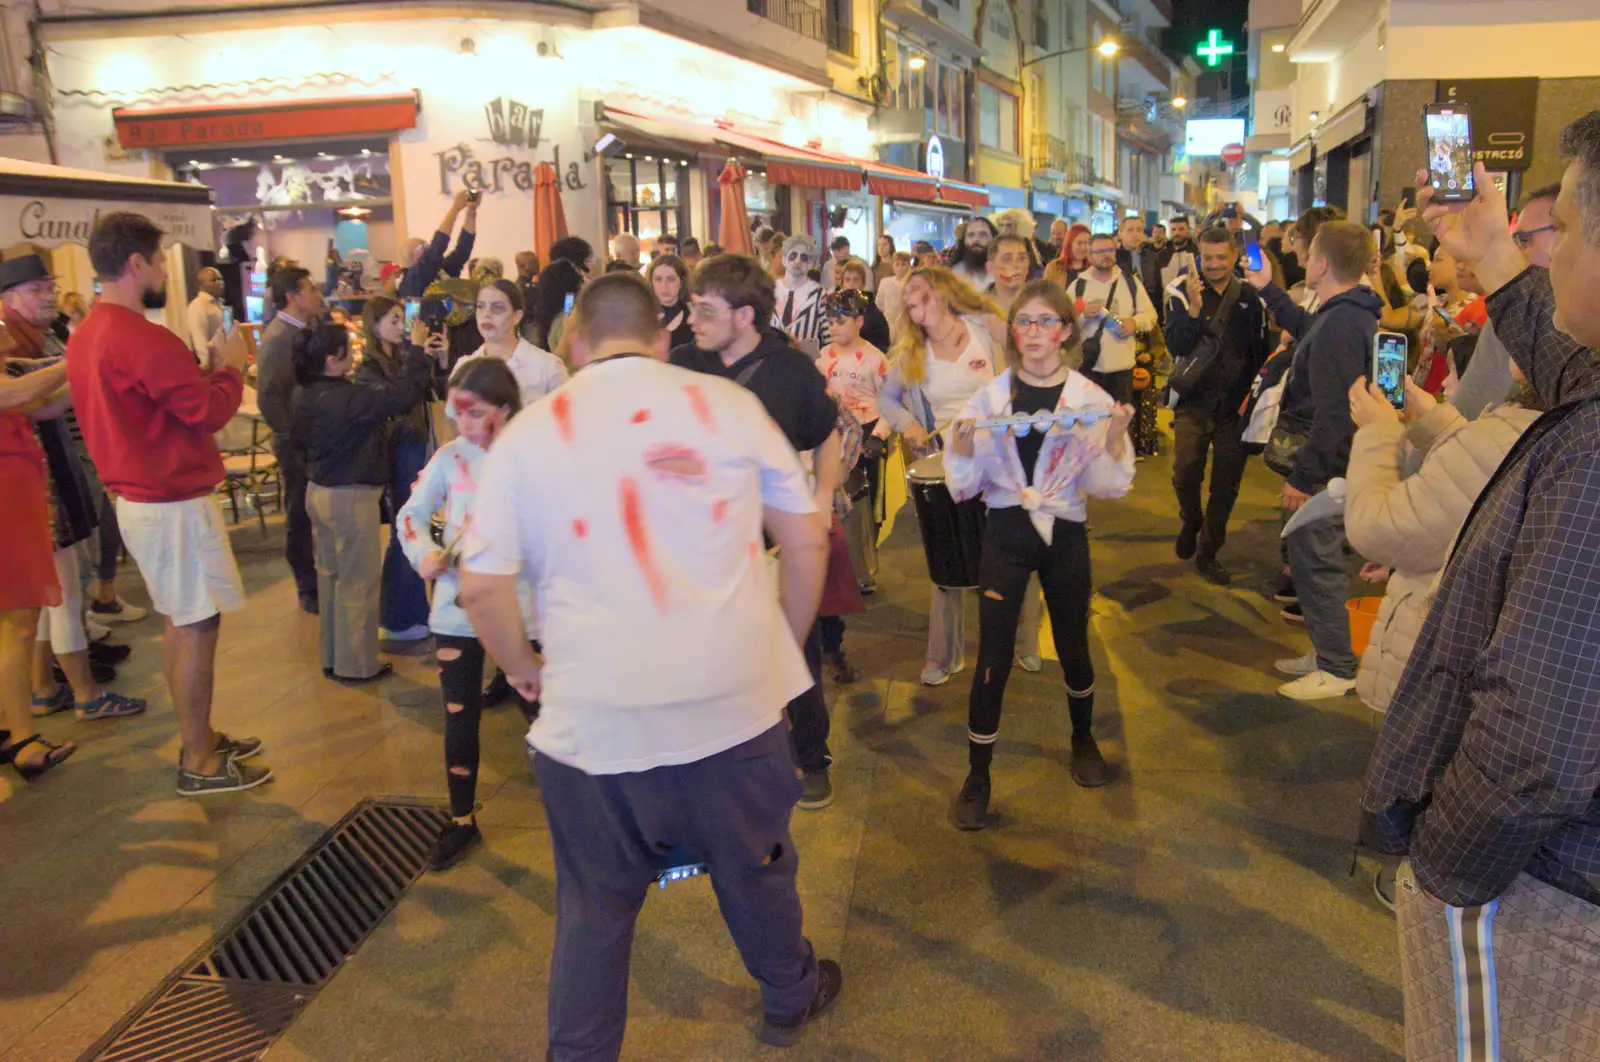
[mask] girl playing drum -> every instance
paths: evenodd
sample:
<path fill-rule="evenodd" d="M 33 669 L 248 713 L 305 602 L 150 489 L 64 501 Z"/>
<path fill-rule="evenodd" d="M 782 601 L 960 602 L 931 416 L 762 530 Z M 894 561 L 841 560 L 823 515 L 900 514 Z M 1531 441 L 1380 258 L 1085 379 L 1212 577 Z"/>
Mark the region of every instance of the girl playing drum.
<path fill-rule="evenodd" d="M 1079 362 L 1081 337 L 1071 300 L 1062 289 L 1044 280 L 1024 286 L 1011 310 L 1005 351 L 1011 368 L 968 400 L 952 428 L 946 466 L 949 490 L 957 500 L 982 496 L 989 509 L 982 552 L 979 656 L 969 701 L 969 774 L 952 809 L 952 820 L 961 830 L 983 829 L 989 822 L 990 767 L 1024 592 L 1031 574 L 1038 573 L 1067 687 L 1072 731 L 1071 774 L 1085 788 L 1106 784 L 1110 774 L 1091 733 L 1094 675 L 1087 639 L 1091 584 L 1085 497 L 1117 498 L 1130 491 L 1135 468 L 1127 428 L 1134 413 L 1070 367 Z M 1022 435 L 975 425 L 978 420 L 1017 414 L 1094 410 L 1095 423 L 1034 428 Z"/>
<path fill-rule="evenodd" d="M 878 408 L 892 428 L 902 435 L 910 451 L 909 462 L 938 448 L 933 436 L 949 425 L 971 396 L 992 382 L 1002 369 L 997 348 L 1004 343 L 1005 327 L 998 308 L 988 297 L 974 291 L 944 267 L 920 267 L 907 277 L 890 372 L 879 395 Z M 962 589 L 934 585 L 927 656 L 920 680 L 927 686 L 942 685 L 963 668 L 964 624 Z M 1035 595 L 1017 649 L 1027 669 L 1036 672 L 1042 664 L 1037 655 L 1038 606 Z"/>

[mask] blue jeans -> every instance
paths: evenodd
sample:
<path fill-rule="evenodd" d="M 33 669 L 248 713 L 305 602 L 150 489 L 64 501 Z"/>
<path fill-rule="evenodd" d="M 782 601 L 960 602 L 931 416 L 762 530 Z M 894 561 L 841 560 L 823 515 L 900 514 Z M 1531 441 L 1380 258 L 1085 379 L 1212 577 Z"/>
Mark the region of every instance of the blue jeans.
<path fill-rule="evenodd" d="M 403 440 L 395 443 L 393 475 L 390 495 L 394 519 L 391 526 L 391 538 L 383 564 L 380 599 L 380 626 L 389 631 L 399 631 L 428 623 L 429 605 L 424 582 L 411 565 L 399 543 L 398 512 L 407 502 L 413 485 L 428 461 L 429 447 L 425 441 Z"/>
<path fill-rule="evenodd" d="M 1321 670 L 1343 680 L 1355 679 L 1360 662 L 1352 651 L 1347 603 L 1351 587 L 1350 562 L 1344 551 L 1345 531 L 1343 517 L 1315 522 L 1290 534 L 1286 540 L 1291 571 L 1309 636 Z"/>

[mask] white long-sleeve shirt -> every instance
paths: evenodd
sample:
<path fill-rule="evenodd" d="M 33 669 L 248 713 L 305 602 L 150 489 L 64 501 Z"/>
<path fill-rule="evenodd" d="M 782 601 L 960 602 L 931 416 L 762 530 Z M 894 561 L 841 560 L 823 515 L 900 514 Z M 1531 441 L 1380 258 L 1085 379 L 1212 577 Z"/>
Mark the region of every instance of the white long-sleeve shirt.
<path fill-rule="evenodd" d="M 962 457 L 949 448 L 943 456 L 948 488 L 957 502 L 981 496 L 989 508 L 1023 507 L 1046 545 L 1052 541 L 1055 518 L 1083 523 L 1087 518 L 1086 497 L 1115 498 L 1126 496 L 1132 485 L 1136 465 L 1131 445 L 1124 445 L 1122 459 L 1113 459 L 1105 450 L 1110 421 L 1109 417 L 1090 427 L 1052 428 L 1038 456 L 1031 481 L 1026 478 L 1013 434 L 977 428 L 972 457 Z M 959 416 L 976 420 L 1010 415 L 1011 369 L 971 397 Z M 1056 409 L 1093 408 L 1110 412 L 1115 404 L 1107 393 L 1080 373 L 1070 371 Z"/>
<path fill-rule="evenodd" d="M 1157 326 L 1157 313 L 1141 283 L 1118 270 L 1113 270 L 1111 280 L 1103 282 L 1096 279 L 1092 269 L 1080 275 L 1069 287 L 1068 292 L 1077 303 L 1081 314 L 1083 305 L 1097 301 L 1104 302 L 1107 314 L 1115 318 L 1133 317 L 1134 329 L 1124 338 L 1117 338 L 1109 328 L 1102 328 L 1100 322 L 1084 322 L 1085 338 L 1101 333 L 1099 359 L 1092 368 L 1102 373 L 1132 370 L 1135 365 L 1136 348 L 1135 333 L 1149 332 Z"/>

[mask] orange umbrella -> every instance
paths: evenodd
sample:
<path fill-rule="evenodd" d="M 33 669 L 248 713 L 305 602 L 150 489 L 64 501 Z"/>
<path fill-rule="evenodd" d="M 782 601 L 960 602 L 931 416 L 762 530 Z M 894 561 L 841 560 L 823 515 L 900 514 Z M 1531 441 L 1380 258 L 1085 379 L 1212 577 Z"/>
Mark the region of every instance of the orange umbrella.
<path fill-rule="evenodd" d="M 747 255 L 753 253 L 749 220 L 744 198 L 745 172 L 735 159 L 730 158 L 717 180 L 720 186 L 721 221 L 718 236 L 718 242 L 726 252 Z"/>
<path fill-rule="evenodd" d="M 560 196 L 560 181 L 556 170 L 550 163 L 544 162 L 535 167 L 534 178 L 534 250 L 542 267 L 549 264 L 551 245 L 569 235 Z"/>

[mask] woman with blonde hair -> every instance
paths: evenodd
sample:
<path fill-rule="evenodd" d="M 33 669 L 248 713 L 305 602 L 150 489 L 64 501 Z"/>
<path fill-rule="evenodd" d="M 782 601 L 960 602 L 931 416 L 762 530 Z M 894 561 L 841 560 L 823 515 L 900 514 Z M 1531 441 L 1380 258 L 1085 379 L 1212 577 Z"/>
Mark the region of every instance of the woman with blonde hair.
<path fill-rule="evenodd" d="M 891 348 L 891 367 L 878 399 L 879 411 L 905 440 L 912 461 L 941 448 L 935 437 L 952 423 L 969 398 L 1003 372 L 1004 319 L 993 300 L 968 286 L 945 267 L 923 267 L 913 270 L 905 282 L 895 344 Z M 934 585 L 930 612 L 928 649 L 920 679 L 925 685 L 940 686 L 964 668 L 964 612 L 962 588 Z M 1027 671 L 1039 671 L 1043 664 L 1038 652 L 1038 595 L 1028 594 L 1028 609 L 1018 639 L 1018 652 Z"/>
<path fill-rule="evenodd" d="M 1091 731 L 1095 678 L 1088 633 L 1092 589 L 1086 498 L 1121 498 L 1131 489 L 1135 466 L 1127 429 L 1134 413 L 1072 367 L 1081 360 L 1081 334 L 1072 301 L 1064 289 L 1041 279 L 1025 286 L 1011 309 L 1005 348 L 1009 369 L 967 400 L 952 427 L 947 462 L 951 494 L 958 500 L 981 498 L 988 509 L 980 567 L 980 647 L 969 703 L 969 775 L 951 810 L 955 826 L 967 830 L 983 829 L 989 823 L 990 769 L 1011 662 L 1011 649 L 1030 578 L 1037 577 L 1043 586 L 1066 687 L 1071 726 L 1071 774 L 1077 785 L 1095 788 L 1111 778 Z M 1008 415 L 1078 413 L 1094 410 L 1094 420 L 1032 427 L 1024 433 L 977 428 L 978 421 Z"/>

